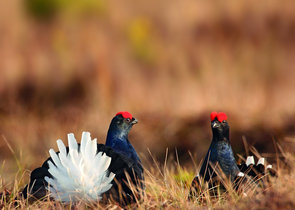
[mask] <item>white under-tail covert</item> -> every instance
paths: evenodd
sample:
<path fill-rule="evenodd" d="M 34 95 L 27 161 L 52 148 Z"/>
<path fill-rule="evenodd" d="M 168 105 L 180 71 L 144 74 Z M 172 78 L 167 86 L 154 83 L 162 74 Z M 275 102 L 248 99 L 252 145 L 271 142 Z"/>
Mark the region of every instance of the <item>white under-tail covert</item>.
<path fill-rule="evenodd" d="M 79 146 L 73 134 L 68 134 L 68 141 L 69 151 L 67 154 L 66 148 L 61 139 L 56 141 L 60 152 L 58 155 L 53 149 L 48 150 L 53 161 L 48 161 L 49 168 L 49 172 L 54 178 L 45 177 L 45 179 L 49 184 L 47 188 L 50 192 L 50 196 L 56 200 L 64 202 L 73 202 L 81 200 L 90 201 L 97 201 L 101 199 L 101 195 L 107 191 L 112 187 L 111 183 L 115 176 L 114 172 L 109 174 L 108 169 L 111 162 L 111 158 L 101 152 L 97 152 L 97 139 L 91 140 L 90 133 L 88 132 L 83 132 L 82 134 L 81 145 Z"/>

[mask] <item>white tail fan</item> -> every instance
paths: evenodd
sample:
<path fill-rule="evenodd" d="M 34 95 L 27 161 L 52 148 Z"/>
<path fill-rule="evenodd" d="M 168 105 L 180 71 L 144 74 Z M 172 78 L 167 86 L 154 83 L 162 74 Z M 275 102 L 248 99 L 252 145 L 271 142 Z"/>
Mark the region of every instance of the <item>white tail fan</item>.
<path fill-rule="evenodd" d="M 80 150 L 78 150 L 78 144 L 73 134 L 68 134 L 68 139 L 69 151 L 67 155 L 65 144 L 64 146 L 62 140 L 58 140 L 57 143 L 60 153 L 56 154 L 54 150 L 50 149 L 49 151 L 52 161 L 48 161 L 49 168 L 49 172 L 54 178 L 45 177 L 45 179 L 49 185 L 47 189 L 51 192 L 50 196 L 57 200 L 64 202 L 73 202 L 81 200 L 90 201 L 96 201 L 101 199 L 101 195 L 107 191 L 112 187 L 111 183 L 115 176 L 114 173 L 108 173 L 108 169 L 111 162 L 111 158 L 101 152 L 97 152 L 97 139 L 91 140 L 90 133 L 88 132 L 83 132 L 81 141 Z"/>

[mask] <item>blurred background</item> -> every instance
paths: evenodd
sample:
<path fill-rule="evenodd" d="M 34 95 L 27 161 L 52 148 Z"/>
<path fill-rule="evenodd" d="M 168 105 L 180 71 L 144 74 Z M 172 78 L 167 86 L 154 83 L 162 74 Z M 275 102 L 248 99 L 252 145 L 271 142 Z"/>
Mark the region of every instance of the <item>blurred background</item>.
<path fill-rule="evenodd" d="M 243 137 L 261 153 L 275 153 L 274 143 L 278 142 L 291 151 L 295 147 L 295 4 L 293 0 L 273 1 L 240 1 L 230 0 L 225 2 L 188 0 L 183 1 L 169 0 L 156 1 L 72 0 L 12 0 L 0 2 L 0 173 L 8 182 L 20 167 L 30 170 L 40 165 L 48 156 L 48 150 L 52 148 L 57 149 L 56 140 L 60 138 L 66 141 L 66 133 L 74 132 L 78 141 L 82 131 L 90 131 L 93 137 L 97 137 L 100 143 L 104 143 L 109 124 L 113 116 L 119 111 L 128 111 L 141 122 L 133 128 L 130 135 L 131 142 L 147 163 L 151 159 L 147 149 L 160 161 L 164 159 L 167 147 L 173 161 L 176 147 L 182 165 L 192 165 L 192 158 L 198 164 L 205 154 L 211 141 L 210 116 L 211 111 L 222 111 L 227 113 L 231 129 L 231 139 L 234 151 L 242 155 L 246 153 L 242 139 Z"/>

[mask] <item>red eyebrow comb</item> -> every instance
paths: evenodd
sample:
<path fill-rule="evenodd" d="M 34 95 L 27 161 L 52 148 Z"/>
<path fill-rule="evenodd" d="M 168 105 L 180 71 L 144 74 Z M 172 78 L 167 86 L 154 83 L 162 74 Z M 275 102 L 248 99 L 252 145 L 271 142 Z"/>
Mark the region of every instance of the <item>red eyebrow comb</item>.
<path fill-rule="evenodd" d="M 132 119 L 132 115 L 128 112 L 118 112 L 116 115 L 116 116 L 121 115 L 124 117 L 122 118 L 127 118 Z"/>
<path fill-rule="evenodd" d="M 217 116 L 218 121 L 221 122 L 225 120 L 227 120 L 227 115 L 223 112 L 219 112 Z"/>
<path fill-rule="evenodd" d="M 214 112 L 213 111 L 210 115 L 211 121 L 213 121 L 217 116 L 217 120 L 220 122 L 224 121 L 222 120 L 227 120 L 227 115 L 223 112 L 218 112 L 220 113 Z"/>
<path fill-rule="evenodd" d="M 210 115 L 211 121 L 213 121 L 217 116 L 217 112 L 212 112 Z"/>

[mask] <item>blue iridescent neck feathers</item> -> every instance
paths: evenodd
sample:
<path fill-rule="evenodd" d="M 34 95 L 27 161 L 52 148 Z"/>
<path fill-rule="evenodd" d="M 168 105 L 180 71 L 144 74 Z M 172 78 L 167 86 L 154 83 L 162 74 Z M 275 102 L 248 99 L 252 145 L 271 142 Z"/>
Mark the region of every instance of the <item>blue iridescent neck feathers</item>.
<path fill-rule="evenodd" d="M 200 175 L 204 177 L 207 182 L 210 178 L 210 174 L 213 173 L 211 165 L 215 165 L 218 163 L 224 174 L 232 179 L 234 179 L 239 172 L 230 143 L 229 136 L 229 126 L 226 120 L 220 120 L 216 117 L 211 121 L 211 125 L 213 136 L 212 141 L 206 156 L 203 163 L 200 171 Z"/>
<path fill-rule="evenodd" d="M 110 147 L 114 149 L 115 151 L 128 157 L 139 162 L 140 162 L 139 156 L 137 154 L 134 148 L 129 141 L 128 136 L 129 133 L 133 125 L 137 123 L 137 119 L 129 117 L 124 118 L 122 114 L 120 114 L 115 116 L 112 120 L 109 128 L 105 145 Z"/>

